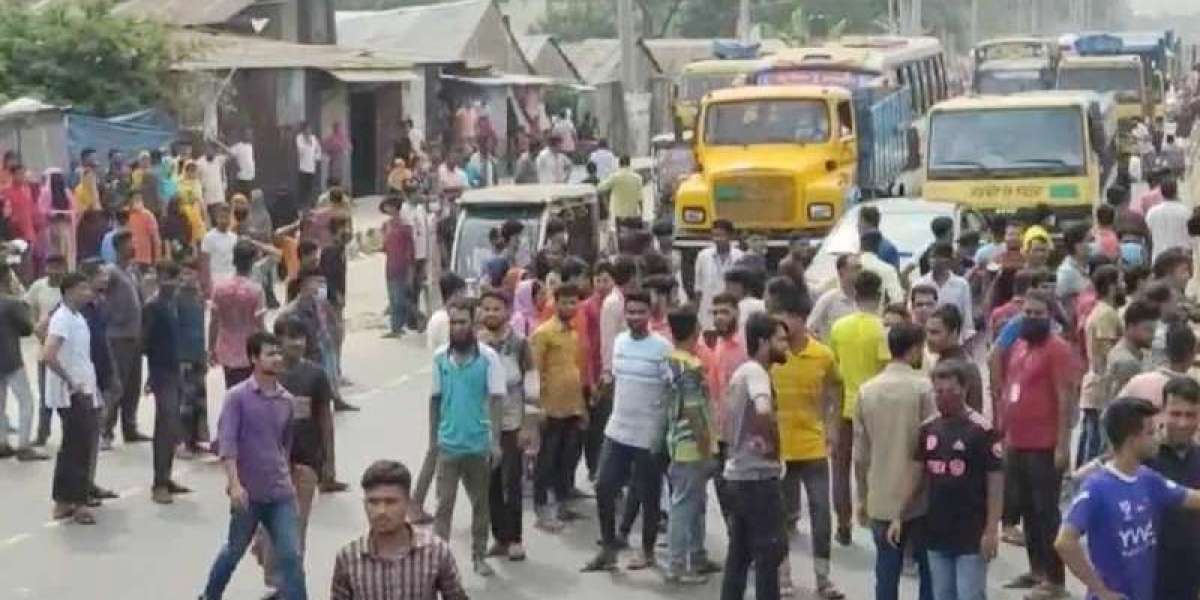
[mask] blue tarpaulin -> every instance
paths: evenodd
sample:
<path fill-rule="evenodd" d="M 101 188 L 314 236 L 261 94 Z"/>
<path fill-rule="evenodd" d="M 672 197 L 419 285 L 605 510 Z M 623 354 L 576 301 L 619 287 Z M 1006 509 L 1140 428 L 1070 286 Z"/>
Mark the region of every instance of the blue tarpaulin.
<path fill-rule="evenodd" d="M 163 148 L 169 145 L 176 137 L 177 127 L 171 118 L 160 110 L 149 109 L 105 119 L 76 112 L 68 112 L 66 116 L 68 153 L 76 158 L 84 148 L 94 148 L 102 157 L 111 149 L 119 150 L 129 158 L 141 151 Z"/>

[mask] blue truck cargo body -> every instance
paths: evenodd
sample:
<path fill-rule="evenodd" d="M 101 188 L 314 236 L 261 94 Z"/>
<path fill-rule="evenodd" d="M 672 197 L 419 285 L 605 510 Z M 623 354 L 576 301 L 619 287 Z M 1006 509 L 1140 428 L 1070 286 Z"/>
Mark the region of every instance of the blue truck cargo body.
<path fill-rule="evenodd" d="M 857 184 L 864 197 L 876 197 L 886 195 L 909 165 L 909 131 L 913 124 L 910 93 L 906 86 L 898 89 L 862 88 L 852 91 L 857 126 L 858 156 Z"/>

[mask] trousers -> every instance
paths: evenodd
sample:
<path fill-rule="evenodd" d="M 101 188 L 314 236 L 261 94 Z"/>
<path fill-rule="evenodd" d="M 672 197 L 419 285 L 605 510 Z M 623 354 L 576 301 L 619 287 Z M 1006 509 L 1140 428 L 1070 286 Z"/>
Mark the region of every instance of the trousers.
<path fill-rule="evenodd" d="M 291 464 L 290 477 L 296 492 L 296 500 L 298 516 L 298 530 L 299 550 L 302 560 L 306 549 L 306 535 L 310 513 L 318 482 L 317 473 L 310 466 L 301 464 Z M 254 551 L 264 572 L 264 581 L 268 587 L 279 589 L 283 584 L 278 563 L 269 535 L 260 527 L 257 532 L 254 542 Z"/>
<path fill-rule="evenodd" d="M 92 396 L 87 394 L 73 394 L 70 399 L 70 407 L 57 409 L 63 428 L 62 441 L 57 453 L 52 484 L 52 499 L 58 503 L 78 505 L 85 503 L 92 491 L 92 466 L 94 451 L 98 444 L 97 431 L 99 424 Z"/>
<path fill-rule="evenodd" d="M 778 479 L 747 481 L 727 481 L 729 508 L 729 539 L 720 600 L 743 600 L 750 566 L 755 568 L 755 600 L 776 600 L 780 599 L 779 578 L 780 564 L 786 555 L 787 547 L 780 483 Z"/>
<path fill-rule="evenodd" d="M 266 529 L 274 551 L 274 560 L 282 580 L 281 593 L 284 600 L 308 600 L 300 548 L 299 521 L 297 502 L 294 497 L 281 500 L 257 502 L 251 501 L 246 509 L 232 507 L 227 540 L 219 552 L 211 568 L 203 596 L 204 600 L 220 600 L 238 564 L 251 543 L 256 531 L 260 525 Z"/>
<path fill-rule="evenodd" d="M 934 600 L 986 600 L 986 590 L 987 562 L 979 553 L 959 555 L 954 555 L 930 550 L 928 554 L 929 569 L 932 581 Z"/>
<path fill-rule="evenodd" d="M 642 539 L 643 551 L 652 556 L 657 537 L 660 515 L 661 480 L 663 473 L 662 458 L 647 449 L 630 446 L 606 437 L 601 457 L 596 487 L 597 512 L 600 524 L 602 543 L 606 549 L 615 551 L 617 547 L 616 522 L 616 499 L 622 487 L 634 476 L 633 489 L 629 492 L 637 494 L 643 505 L 642 526 Z"/>
<path fill-rule="evenodd" d="M 209 432 L 207 407 L 206 379 L 208 368 L 207 363 L 201 362 L 184 362 L 181 367 L 181 383 L 180 412 L 182 441 L 192 448 L 209 441 Z"/>
<path fill-rule="evenodd" d="M 799 518 L 801 500 L 800 489 L 803 486 L 809 509 L 812 551 L 816 573 L 819 578 L 829 576 L 829 562 L 831 555 L 831 538 L 832 532 L 829 485 L 829 467 L 827 459 L 812 459 L 814 460 L 787 461 L 785 477 L 783 481 L 783 497 L 789 531 L 793 530 Z"/>
<path fill-rule="evenodd" d="M 667 469 L 670 482 L 670 507 L 668 515 L 668 568 L 672 573 L 684 570 L 694 572 L 697 566 L 707 561 L 707 554 L 705 550 L 707 498 L 707 483 L 714 470 L 714 462 L 709 459 L 690 462 L 672 462 Z"/>
<path fill-rule="evenodd" d="M 492 534 L 496 541 L 501 544 L 521 543 L 523 526 L 523 497 L 522 490 L 523 468 L 523 452 L 518 443 L 519 430 L 502 431 L 500 439 L 501 455 L 499 462 L 492 469 L 489 487 L 490 518 Z"/>
<path fill-rule="evenodd" d="M 395 333 L 402 333 L 409 320 L 409 305 L 411 296 L 408 287 L 408 277 L 388 277 L 386 282 L 389 302 L 390 332 Z"/>
<path fill-rule="evenodd" d="M 899 600 L 899 585 L 904 563 L 905 548 L 910 547 L 913 558 L 918 567 L 919 585 L 918 600 L 934 600 L 932 583 L 924 538 L 924 517 L 905 521 L 899 545 L 894 545 L 885 537 L 889 525 L 887 521 L 875 520 L 872 524 L 872 531 L 877 551 L 875 567 L 876 587 L 875 600 Z"/>
<path fill-rule="evenodd" d="M 435 532 L 445 540 L 449 540 L 453 512 L 460 481 L 466 491 L 471 506 L 471 537 L 473 558 L 481 558 L 485 555 L 490 523 L 489 500 L 489 483 L 491 468 L 489 455 L 453 455 L 441 450 L 437 460 L 437 505 L 435 513 Z"/>
<path fill-rule="evenodd" d="M 1020 516 L 1024 523 L 1026 550 L 1031 572 L 1054 584 L 1064 585 L 1065 573 L 1063 562 L 1053 546 L 1061 521 L 1061 515 L 1058 502 L 1061 492 L 1062 474 L 1054 465 L 1054 450 L 1018 450 L 1010 448 L 1007 453 L 1005 467 L 1005 487 L 1013 486 L 1013 511 Z"/>
<path fill-rule="evenodd" d="M 32 431 L 35 408 L 33 398 L 25 368 L 23 364 L 15 370 L 0 377 L 0 446 L 4 445 L 9 427 L 6 408 L 9 389 L 13 392 L 16 397 L 18 405 L 18 448 L 24 448 L 29 446 L 32 440 Z"/>
<path fill-rule="evenodd" d="M 419 507 L 423 507 L 436 470 L 438 454 L 437 439 L 437 428 L 440 417 L 440 403 L 431 397 L 428 410 L 429 422 L 429 434 L 427 448 L 415 484 L 412 498 L 415 505 Z"/>
<path fill-rule="evenodd" d="M 534 507 L 544 507 L 548 502 L 548 491 L 552 489 L 559 506 L 565 504 L 573 487 L 578 450 L 582 433 L 579 417 L 558 418 L 546 417 L 541 428 L 541 444 L 537 458 L 534 486 Z"/>
<path fill-rule="evenodd" d="M 153 487 L 165 486 L 170 483 L 176 445 L 180 442 L 182 426 L 180 412 L 180 404 L 182 385 L 182 378 L 179 373 L 165 369 L 160 372 L 156 370 L 151 372 L 149 382 L 155 401 L 156 407 L 152 449 L 153 459 Z"/>
<path fill-rule="evenodd" d="M 851 420 L 842 418 L 838 420 L 838 427 L 837 446 L 833 449 L 832 464 L 832 493 L 833 507 L 837 517 L 837 523 L 840 528 L 846 528 L 851 526 L 853 508 L 852 504 L 850 479 L 853 455 L 853 426 Z"/>
<path fill-rule="evenodd" d="M 119 418 L 124 439 L 128 440 L 137 433 L 136 419 L 142 388 L 142 361 L 140 341 L 136 338 L 109 338 L 115 369 L 114 376 L 119 383 L 120 392 L 116 403 L 107 407 L 108 411 L 102 436 L 108 440 L 114 438 L 114 430 Z"/>

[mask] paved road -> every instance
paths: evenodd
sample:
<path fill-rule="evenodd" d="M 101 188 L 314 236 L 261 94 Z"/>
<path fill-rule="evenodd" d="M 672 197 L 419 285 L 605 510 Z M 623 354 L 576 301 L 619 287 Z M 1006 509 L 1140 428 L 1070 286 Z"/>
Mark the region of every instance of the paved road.
<path fill-rule="evenodd" d="M 28 464 L 0 461 L 0 598 L 52 600 L 81 597 L 103 600 L 170 600 L 195 598 L 227 525 L 228 507 L 219 466 L 213 461 L 178 463 L 177 480 L 197 490 L 168 507 L 149 501 L 151 470 L 150 445 L 120 446 L 102 456 L 98 481 L 122 494 L 98 512 L 99 525 L 89 527 L 62 525 L 49 521 L 51 463 Z M 350 310 L 352 331 L 346 343 L 345 369 L 356 385 L 348 390 L 348 397 L 364 411 L 337 416 L 338 463 L 340 478 L 353 482 L 370 461 L 386 456 L 417 466 L 426 442 L 426 398 L 429 382 L 428 356 L 418 339 L 382 340 L 382 258 L 376 255 L 356 261 L 351 268 Z M 719 583 L 684 591 L 670 590 L 651 572 L 585 575 L 577 569 L 594 552 L 597 530 L 594 517 L 555 537 L 531 528 L 532 516 L 527 512 L 526 530 L 529 559 L 526 563 L 496 562 L 498 576 L 486 581 L 467 573 L 464 578 L 473 597 L 500 600 L 571 597 L 579 600 L 608 599 L 617 594 L 624 600 L 654 599 L 689 595 L 695 598 L 717 598 Z M 365 525 L 358 491 L 317 498 L 308 535 L 307 574 L 312 598 L 327 598 L 333 558 L 340 545 L 360 534 Z M 852 548 L 835 548 L 835 578 L 852 600 L 870 598 L 873 551 L 865 531 L 857 530 Z M 247 556 L 236 574 L 226 598 L 255 599 L 263 589 L 259 567 Z M 792 563 L 801 589 L 811 585 L 806 531 L 793 544 Z M 1009 547 L 994 566 L 992 580 L 998 582 L 1015 575 L 1025 559 Z M 467 511 L 460 501 L 452 542 L 460 561 L 467 557 Z M 724 557 L 724 534 L 713 504 L 709 516 L 709 546 L 716 558 Z M 219 402 L 220 380 L 210 376 L 210 414 L 215 424 Z M 145 432 L 152 426 L 152 408 L 144 401 L 140 419 Z M 990 597 L 1002 600 L 1019 597 L 994 590 Z M 907 598 L 915 597 L 913 580 L 905 580 Z M 590 502 L 584 511 L 595 515 Z"/>

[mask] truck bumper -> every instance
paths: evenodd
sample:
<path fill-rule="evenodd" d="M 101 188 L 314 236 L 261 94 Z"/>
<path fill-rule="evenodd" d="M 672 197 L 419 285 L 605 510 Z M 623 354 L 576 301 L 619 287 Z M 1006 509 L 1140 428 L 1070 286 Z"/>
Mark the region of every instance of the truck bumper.
<path fill-rule="evenodd" d="M 761 235 L 767 238 L 767 244 L 769 248 L 787 248 L 794 236 L 805 240 L 811 245 L 817 245 L 828 235 L 828 231 L 813 231 L 807 230 L 779 231 L 738 230 L 738 237 L 744 240 L 751 235 Z M 677 233 L 674 238 L 674 246 L 679 249 L 699 250 L 708 247 L 712 244 L 711 236 L 706 233 L 687 232 L 682 234 Z"/>

